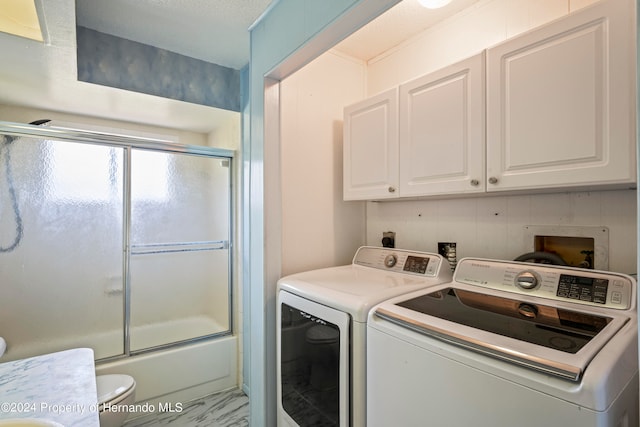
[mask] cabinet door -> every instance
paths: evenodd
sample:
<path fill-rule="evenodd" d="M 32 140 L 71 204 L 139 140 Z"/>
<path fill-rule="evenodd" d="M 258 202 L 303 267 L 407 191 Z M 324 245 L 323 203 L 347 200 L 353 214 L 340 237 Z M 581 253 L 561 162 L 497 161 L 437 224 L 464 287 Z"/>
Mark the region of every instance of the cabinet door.
<path fill-rule="evenodd" d="M 635 95 L 635 2 L 631 0 L 606 0 L 487 50 L 487 191 L 601 186 L 620 187 L 633 185 L 635 181 Z"/>
<path fill-rule="evenodd" d="M 398 177 L 398 90 L 395 88 L 345 108 L 344 115 L 344 175 L 343 180 L 345 200 L 385 199 L 398 197 L 397 187 Z"/>
<path fill-rule="evenodd" d="M 485 150 L 484 52 L 475 56 L 400 86 L 400 196 L 422 196 L 444 194 L 475 193 L 484 191 Z"/>

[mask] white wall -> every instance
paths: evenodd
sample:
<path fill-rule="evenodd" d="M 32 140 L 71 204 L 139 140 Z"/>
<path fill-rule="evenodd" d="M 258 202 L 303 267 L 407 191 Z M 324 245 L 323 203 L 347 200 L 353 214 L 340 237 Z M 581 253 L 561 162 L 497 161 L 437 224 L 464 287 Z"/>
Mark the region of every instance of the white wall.
<path fill-rule="evenodd" d="M 530 242 L 525 241 L 523 227 L 527 225 L 563 225 L 608 226 L 610 235 L 609 269 L 628 273 L 636 273 L 636 191 L 630 191 L 564 193 L 543 195 L 490 196 L 438 200 L 373 203 L 367 203 L 367 244 L 380 245 L 383 231 L 396 231 L 396 246 L 435 252 L 439 241 L 454 241 L 458 243 L 458 257 L 474 256 L 510 259 L 530 250 Z M 367 71 L 367 93 L 372 95 L 477 53 L 485 48 L 595 2 L 594 0 L 483 0 L 474 6 L 429 29 L 398 47 L 369 61 Z"/>
<path fill-rule="evenodd" d="M 618 191 L 586 192 L 508 196 L 492 196 L 441 200 L 367 203 L 367 243 L 379 246 L 383 231 L 396 231 L 396 247 L 437 252 L 437 242 L 456 242 L 458 259 L 469 256 L 503 259 L 513 259 L 519 255 L 532 251 L 533 242 L 526 241 L 524 226 L 529 225 L 578 226 L 606 226 L 609 230 L 609 270 L 636 274 L 636 190 L 622 190 Z"/>
<path fill-rule="evenodd" d="M 487 48 L 516 35 L 532 29 L 593 3 L 598 0 L 480 0 L 478 3 L 413 37 L 402 44 L 368 61 L 367 78 L 367 94 L 372 95 L 395 86 L 399 84 L 471 56 Z"/>
<path fill-rule="evenodd" d="M 281 82 L 280 90 L 281 108 L 281 179 L 282 201 L 282 275 L 318 268 L 350 263 L 357 247 L 364 243 L 364 202 L 343 202 L 342 197 L 342 129 L 343 107 L 364 97 L 364 83 L 365 67 L 363 63 L 333 52 L 328 52 Z"/>
<path fill-rule="evenodd" d="M 241 225 L 243 212 L 243 201 L 240 193 L 242 178 L 243 150 L 241 150 L 242 122 L 240 115 L 222 123 L 222 125 L 210 132 L 207 139 L 207 145 L 213 147 L 234 150 L 235 154 L 233 163 L 232 192 L 233 215 L 232 222 L 232 233 L 234 245 L 231 250 L 233 258 L 232 295 L 234 311 L 233 328 L 238 338 L 238 384 L 243 385 L 245 375 L 243 361 L 244 360 L 245 310 L 244 293 L 240 285 L 243 280 L 243 267 L 241 259 L 243 240 Z"/>

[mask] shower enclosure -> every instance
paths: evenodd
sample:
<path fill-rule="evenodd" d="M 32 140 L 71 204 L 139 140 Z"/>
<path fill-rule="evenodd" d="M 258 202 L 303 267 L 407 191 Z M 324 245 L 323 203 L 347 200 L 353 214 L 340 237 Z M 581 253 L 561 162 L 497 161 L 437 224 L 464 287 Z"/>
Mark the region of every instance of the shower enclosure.
<path fill-rule="evenodd" d="M 228 334 L 232 331 L 231 258 L 231 172 L 233 151 L 174 144 L 145 138 L 0 122 L 0 335 L 8 342 L 8 350 L 2 362 L 73 347 L 91 347 L 97 360 L 109 360 Z"/>

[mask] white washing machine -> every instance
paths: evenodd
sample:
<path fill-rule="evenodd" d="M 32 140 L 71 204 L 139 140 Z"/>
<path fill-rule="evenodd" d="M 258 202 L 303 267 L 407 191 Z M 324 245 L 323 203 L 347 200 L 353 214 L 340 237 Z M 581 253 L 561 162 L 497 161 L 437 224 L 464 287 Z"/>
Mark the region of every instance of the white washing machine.
<path fill-rule="evenodd" d="M 438 254 L 374 247 L 361 247 L 355 255 L 351 265 L 315 270 L 287 276 L 279 280 L 277 302 L 277 417 L 279 426 L 365 426 L 366 360 L 366 325 L 368 312 L 374 305 L 392 297 L 450 281 L 452 277 L 448 261 Z"/>
<path fill-rule="evenodd" d="M 535 264 L 465 258 L 459 262 L 452 282 L 388 300 L 370 311 L 367 334 L 367 418 L 369 426 L 509 426 L 529 427 L 550 426 L 638 426 L 638 360 L 636 282 L 629 276 L 608 272 Z"/>

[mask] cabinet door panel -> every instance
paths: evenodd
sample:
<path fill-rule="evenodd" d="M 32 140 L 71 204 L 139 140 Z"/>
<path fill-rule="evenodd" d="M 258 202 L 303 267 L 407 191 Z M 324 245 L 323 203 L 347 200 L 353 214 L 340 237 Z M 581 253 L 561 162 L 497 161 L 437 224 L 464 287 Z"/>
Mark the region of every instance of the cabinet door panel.
<path fill-rule="evenodd" d="M 354 200 L 393 198 L 398 197 L 397 191 L 398 169 L 398 111 L 397 88 L 390 90 L 361 102 L 345 108 L 344 129 L 344 200 Z"/>
<path fill-rule="evenodd" d="M 634 95 L 635 46 L 629 0 L 610 0 L 586 9 L 488 50 L 487 125 L 487 175 L 491 181 L 487 187 L 488 191 L 533 188 L 548 188 L 633 183 L 635 179 L 635 155 L 634 132 L 635 114 Z"/>
<path fill-rule="evenodd" d="M 400 196 L 420 196 L 484 191 L 484 53 L 473 57 L 402 85 L 400 89 Z"/>

